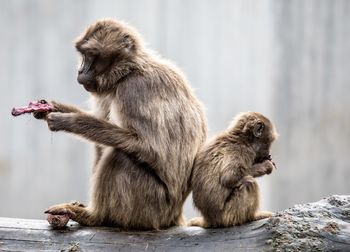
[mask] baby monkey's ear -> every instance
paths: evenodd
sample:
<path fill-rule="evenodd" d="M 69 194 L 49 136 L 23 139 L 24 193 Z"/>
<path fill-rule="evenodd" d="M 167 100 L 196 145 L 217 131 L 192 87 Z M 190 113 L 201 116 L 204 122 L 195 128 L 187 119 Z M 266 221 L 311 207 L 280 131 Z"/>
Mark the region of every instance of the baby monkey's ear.
<path fill-rule="evenodd" d="M 135 44 L 132 38 L 128 35 L 126 35 L 125 37 L 124 35 L 123 42 L 124 50 L 127 54 L 129 52 L 134 48 Z"/>
<path fill-rule="evenodd" d="M 261 121 L 257 121 L 254 126 L 253 131 L 254 136 L 258 138 L 261 137 L 264 131 L 265 127 L 264 123 Z"/>

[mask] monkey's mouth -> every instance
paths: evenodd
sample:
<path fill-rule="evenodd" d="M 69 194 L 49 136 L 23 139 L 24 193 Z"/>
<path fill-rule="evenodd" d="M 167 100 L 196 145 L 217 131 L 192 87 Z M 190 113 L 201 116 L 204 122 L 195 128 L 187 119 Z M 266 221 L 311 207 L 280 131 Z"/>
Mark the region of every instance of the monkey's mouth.
<path fill-rule="evenodd" d="M 269 155 L 257 157 L 254 161 L 254 164 L 261 163 L 267 160 L 271 161 L 275 168 L 277 169 L 276 164 L 274 163 L 270 154 L 267 154 Z"/>
<path fill-rule="evenodd" d="M 270 154 L 266 155 L 268 156 L 260 156 L 256 158 L 255 157 L 254 164 L 261 163 L 267 160 L 272 161 L 272 158 Z"/>
<path fill-rule="evenodd" d="M 96 92 L 97 90 L 97 83 L 96 83 L 93 81 L 87 82 L 83 82 L 78 76 L 78 82 L 83 86 L 86 91 L 91 92 Z"/>
<path fill-rule="evenodd" d="M 86 91 L 91 92 L 96 92 L 97 91 L 96 86 L 97 85 L 91 85 L 83 84 L 83 88 L 84 87 Z"/>
<path fill-rule="evenodd" d="M 84 73 L 79 73 L 77 77 L 77 80 L 79 84 L 83 85 L 86 91 L 91 92 L 96 92 L 97 88 L 97 84 L 95 78 L 94 79 L 91 75 Z"/>

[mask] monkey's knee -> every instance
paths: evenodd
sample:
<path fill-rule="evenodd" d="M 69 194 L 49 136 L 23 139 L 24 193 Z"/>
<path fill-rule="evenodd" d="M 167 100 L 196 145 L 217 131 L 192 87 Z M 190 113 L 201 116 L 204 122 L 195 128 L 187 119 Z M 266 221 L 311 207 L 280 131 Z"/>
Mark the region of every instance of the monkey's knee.
<path fill-rule="evenodd" d="M 251 205 L 255 205 L 254 203 L 259 201 L 259 191 L 258 186 L 256 180 L 251 176 L 249 175 L 242 178 L 231 192 L 229 196 L 225 198 L 225 204 L 229 203 L 229 202 L 233 201 L 233 205 L 241 205 L 246 206 L 250 208 Z M 241 208 L 241 206 L 238 207 Z"/>
<path fill-rule="evenodd" d="M 236 216 L 235 217 L 237 224 L 242 224 L 254 220 L 260 203 L 258 183 L 256 181 L 253 177 L 249 175 L 244 177 L 240 182 L 240 186 L 238 190 L 237 195 L 235 199 L 235 212 Z"/>
<path fill-rule="evenodd" d="M 239 182 L 238 186 L 237 186 L 240 191 L 254 192 L 258 190 L 258 185 L 256 181 L 253 176 L 248 175 L 248 176 L 243 177 Z"/>

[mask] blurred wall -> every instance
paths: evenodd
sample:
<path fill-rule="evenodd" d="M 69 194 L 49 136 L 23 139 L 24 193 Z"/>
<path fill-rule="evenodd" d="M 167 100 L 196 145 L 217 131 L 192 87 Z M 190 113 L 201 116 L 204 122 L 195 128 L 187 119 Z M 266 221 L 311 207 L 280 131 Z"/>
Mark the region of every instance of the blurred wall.
<path fill-rule="evenodd" d="M 279 49 L 275 52 L 278 58 L 274 72 L 274 85 L 271 112 L 275 117 L 281 137 L 275 149 L 280 169 L 273 177 L 272 190 L 270 203 L 273 209 L 279 209 L 289 206 L 294 203 L 301 202 L 313 201 L 330 194 L 350 194 L 350 164 L 347 159 L 350 154 L 350 80 L 349 76 L 350 64 L 350 1 L 343 0 L 327 1 L 276 1 L 270 6 L 274 16 L 274 35 Z"/>
<path fill-rule="evenodd" d="M 234 115 L 241 111 L 255 110 L 264 113 L 274 121 L 280 134 L 280 138 L 273 148 L 273 154 L 279 169 L 270 176 L 260 179 L 263 207 L 272 210 L 279 210 L 300 202 L 313 201 L 329 194 L 350 194 L 350 186 L 347 181 L 350 171 L 346 158 L 350 148 L 350 119 L 349 106 L 350 84 L 345 75 L 350 66 L 349 25 L 350 2 L 343 0 L 328 1 L 324 0 L 293 1 L 269 0 L 262 1 L 246 0 L 146 0 L 112 0 L 108 1 L 86 0 L 69 1 L 39 0 L 0 0 L 0 98 L 0 216 L 31 218 L 43 218 L 43 211 L 48 205 L 74 200 L 87 201 L 89 177 L 92 160 L 92 150 L 90 145 L 66 134 L 49 132 L 45 123 L 26 116 L 13 119 L 10 113 L 12 106 L 24 105 L 30 100 L 41 98 L 53 99 L 87 108 L 88 95 L 76 81 L 77 56 L 72 42 L 88 24 L 99 18 L 110 17 L 124 20 L 137 28 L 151 47 L 183 69 L 206 109 L 211 135 L 227 127 Z M 185 211 L 187 216 L 195 216 L 190 199 L 186 204 Z"/>

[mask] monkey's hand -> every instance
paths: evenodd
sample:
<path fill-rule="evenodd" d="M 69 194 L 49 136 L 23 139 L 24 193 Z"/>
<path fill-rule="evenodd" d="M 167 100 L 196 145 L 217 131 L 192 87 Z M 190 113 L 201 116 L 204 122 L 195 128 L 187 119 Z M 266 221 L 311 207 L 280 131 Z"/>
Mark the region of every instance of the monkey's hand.
<path fill-rule="evenodd" d="M 275 167 L 275 163 L 270 160 L 266 160 L 260 163 L 257 163 L 252 166 L 251 172 L 253 177 L 257 177 L 262 176 L 266 174 L 271 174 L 271 173 Z"/>
<path fill-rule="evenodd" d="M 52 112 L 47 115 L 46 119 L 48 126 L 51 131 L 71 131 L 71 130 L 75 123 L 77 113 L 66 113 L 56 112 Z"/>
<path fill-rule="evenodd" d="M 42 119 L 46 120 L 49 113 L 53 112 L 70 113 L 82 113 L 84 112 L 74 106 L 66 105 L 55 101 L 51 101 L 47 103 L 50 104 L 53 108 L 49 111 L 37 111 L 33 112 L 33 116 L 37 119 Z"/>

